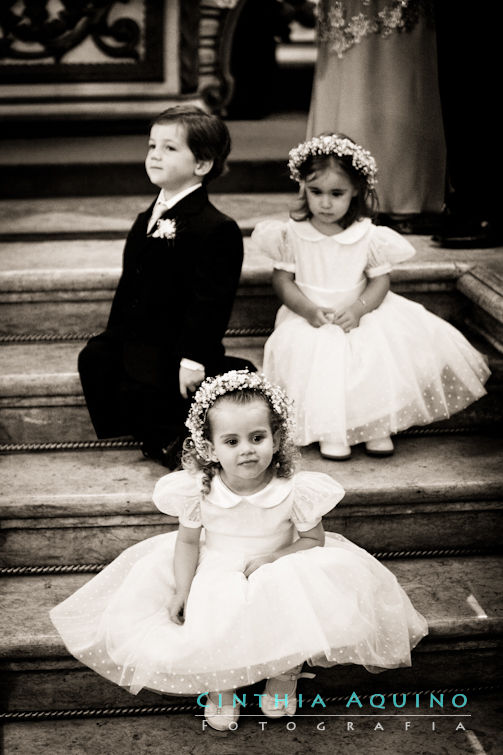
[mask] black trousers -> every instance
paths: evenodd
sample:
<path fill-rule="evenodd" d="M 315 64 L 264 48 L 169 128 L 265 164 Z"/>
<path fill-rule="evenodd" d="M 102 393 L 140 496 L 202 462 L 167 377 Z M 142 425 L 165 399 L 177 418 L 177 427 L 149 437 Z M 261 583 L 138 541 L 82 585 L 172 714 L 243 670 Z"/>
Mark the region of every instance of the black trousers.
<path fill-rule="evenodd" d="M 91 339 L 79 354 L 78 367 L 85 399 L 97 437 L 101 439 L 128 436 L 133 436 L 136 440 L 162 446 L 186 435 L 184 424 L 190 404 L 190 399 L 183 399 L 179 392 L 178 369 L 166 371 L 166 380 L 159 384 L 136 379 L 124 367 L 124 343 L 105 332 Z M 251 371 L 256 371 L 255 365 L 248 360 L 235 357 L 224 356 L 220 365 L 216 365 L 209 375 L 216 375 L 230 370 L 247 368 Z"/>
<path fill-rule="evenodd" d="M 500 3 L 483 0 L 477 4 L 465 5 L 455 0 L 434 0 L 437 43 L 439 86 L 447 151 L 448 183 L 446 198 L 447 207 L 454 215 L 465 220 L 488 221 L 501 228 L 501 172 L 503 168 L 500 125 L 496 110 L 498 100 L 500 60 Z"/>

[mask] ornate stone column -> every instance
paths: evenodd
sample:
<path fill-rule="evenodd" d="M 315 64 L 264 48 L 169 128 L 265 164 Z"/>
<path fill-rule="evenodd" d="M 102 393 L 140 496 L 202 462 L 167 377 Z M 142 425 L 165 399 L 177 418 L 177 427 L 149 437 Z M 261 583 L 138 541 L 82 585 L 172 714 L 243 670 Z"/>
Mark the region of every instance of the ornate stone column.
<path fill-rule="evenodd" d="M 234 83 L 230 69 L 230 62 L 234 32 L 239 15 L 247 0 L 201 0 L 200 7 L 199 38 L 199 74 L 198 89 L 207 104 L 211 109 L 225 113 L 225 107 L 231 99 Z"/>

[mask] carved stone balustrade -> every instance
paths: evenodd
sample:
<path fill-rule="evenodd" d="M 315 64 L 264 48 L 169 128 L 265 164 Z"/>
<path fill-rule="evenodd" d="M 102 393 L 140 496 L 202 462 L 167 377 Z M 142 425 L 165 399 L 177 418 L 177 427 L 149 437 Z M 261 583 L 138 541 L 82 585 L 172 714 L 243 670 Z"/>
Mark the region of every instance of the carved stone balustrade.
<path fill-rule="evenodd" d="M 187 100 L 206 104 L 213 110 L 222 111 L 231 96 L 232 84 L 229 68 L 233 32 L 244 0 L 69 0 L 4 0 L 0 5 L 0 117 L 5 122 L 57 120 L 147 120 L 172 103 Z"/>

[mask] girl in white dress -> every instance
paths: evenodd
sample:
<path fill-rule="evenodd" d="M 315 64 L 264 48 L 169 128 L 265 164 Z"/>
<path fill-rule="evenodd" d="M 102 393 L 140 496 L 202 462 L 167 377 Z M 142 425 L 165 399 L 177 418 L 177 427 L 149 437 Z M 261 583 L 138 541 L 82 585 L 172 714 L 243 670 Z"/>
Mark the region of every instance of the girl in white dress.
<path fill-rule="evenodd" d="M 473 348 L 458 330 L 420 305 L 389 291 L 391 266 L 415 255 L 412 245 L 392 229 L 374 225 L 370 219 L 375 209 L 376 164 L 370 153 L 344 135 L 322 133 L 290 151 L 290 176 L 300 184 L 299 205 L 288 222 L 264 221 L 256 226 L 251 239 L 274 261 L 273 286 L 283 305 L 277 315 L 274 332 L 265 345 L 263 373 L 286 390 L 296 409 L 297 443 L 303 446 L 318 441 L 323 455 L 331 459 L 349 459 L 352 446 L 365 441 L 368 454 L 383 456 L 394 452 L 391 435 L 414 425 L 423 425 L 451 416 L 485 394 L 484 384 L 490 374 L 484 357 Z"/>
<path fill-rule="evenodd" d="M 232 691 L 267 678 L 260 705 L 266 716 L 294 715 L 297 706 L 296 685 L 303 661 L 322 666 L 351 663 L 362 664 L 371 671 L 410 665 L 410 650 L 427 632 L 426 620 L 417 612 L 392 573 L 370 555 L 340 535 L 324 532 L 320 519 L 345 495 L 340 485 L 324 473 L 295 472 L 297 453 L 292 443 L 291 408 L 283 392 L 257 373 L 236 370 L 205 381 L 196 393 L 187 422 L 190 433 L 185 445 L 184 470 L 163 476 L 154 488 L 154 502 L 161 511 L 179 517 L 179 531 L 155 536 L 126 550 L 91 581 L 51 611 L 51 618 L 71 653 L 100 674 L 135 693 L 144 687 L 164 694 L 205 695 L 205 720 L 219 730 L 234 727 L 241 709 Z"/>

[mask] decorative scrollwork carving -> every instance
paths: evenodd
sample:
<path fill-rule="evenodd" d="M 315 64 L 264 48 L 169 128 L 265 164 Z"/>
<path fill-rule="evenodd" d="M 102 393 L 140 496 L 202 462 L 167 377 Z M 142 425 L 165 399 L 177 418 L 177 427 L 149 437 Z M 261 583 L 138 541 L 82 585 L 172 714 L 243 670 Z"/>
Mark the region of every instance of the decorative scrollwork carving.
<path fill-rule="evenodd" d="M 231 99 L 234 85 L 234 80 L 230 70 L 230 58 L 234 34 L 237 20 L 247 0 L 202 0 L 200 7 L 199 58 L 199 92 L 212 111 L 224 113 L 225 107 Z"/>
<path fill-rule="evenodd" d="M 11 59 L 21 61 L 39 61 L 53 58 L 53 62 L 60 62 L 64 55 L 76 47 L 88 37 L 92 38 L 99 50 L 108 57 L 116 59 L 128 58 L 135 61 L 139 59 L 138 45 L 140 38 L 140 30 L 136 21 L 128 17 L 118 18 L 110 24 L 109 15 L 113 6 L 117 4 L 116 0 L 60 0 L 61 7 L 57 11 L 51 8 L 50 0 L 24 0 L 22 11 L 15 9 L 20 4 L 15 0 L 3 0 L 0 4 L 0 26 L 4 32 L 0 42 L 0 59 Z M 127 4 L 130 0 L 118 0 L 123 4 Z"/>

